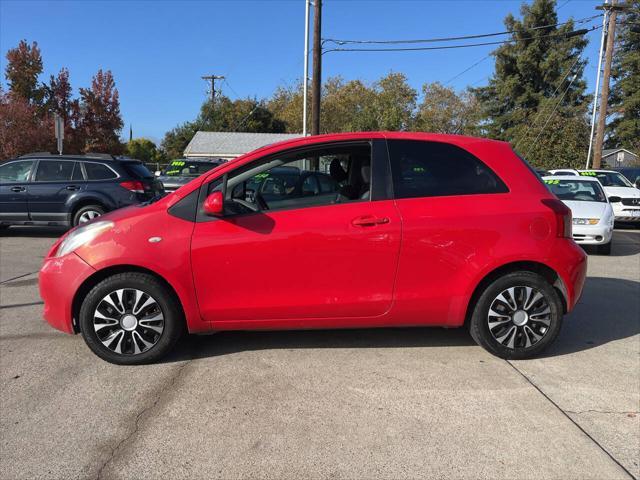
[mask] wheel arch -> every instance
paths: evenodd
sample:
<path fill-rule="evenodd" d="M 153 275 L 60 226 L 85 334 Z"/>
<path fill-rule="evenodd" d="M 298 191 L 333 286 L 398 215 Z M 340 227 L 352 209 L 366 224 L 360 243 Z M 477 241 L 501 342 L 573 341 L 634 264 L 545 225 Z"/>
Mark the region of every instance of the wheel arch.
<path fill-rule="evenodd" d="M 563 313 L 567 313 L 568 295 L 566 287 L 560 275 L 553 269 L 544 263 L 533 261 L 518 261 L 509 263 L 496 268 L 485 275 L 476 286 L 472 294 L 468 303 L 465 318 L 465 325 L 468 324 L 478 299 L 487 286 L 500 277 L 514 272 L 525 271 L 536 273 L 543 277 L 558 293 L 562 303 Z"/>
<path fill-rule="evenodd" d="M 111 266 L 97 271 L 90 276 L 80 285 L 75 294 L 72 303 L 72 325 L 74 333 L 80 333 L 79 324 L 79 318 L 80 308 L 83 300 L 93 287 L 105 279 L 116 274 L 132 272 L 143 273 L 151 275 L 164 285 L 174 297 L 180 307 L 186 326 L 184 306 L 180 297 L 173 286 L 163 277 L 156 272 L 146 268 L 135 265 L 126 264 L 122 265 Z"/>
<path fill-rule="evenodd" d="M 70 206 L 69 211 L 69 223 L 72 224 L 74 217 L 80 208 L 90 205 L 96 205 L 100 206 L 104 208 L 105 212 L 112 210 L 111 203 L 100 198 L 94 197 L 81 197 L 73 202 Z"/>

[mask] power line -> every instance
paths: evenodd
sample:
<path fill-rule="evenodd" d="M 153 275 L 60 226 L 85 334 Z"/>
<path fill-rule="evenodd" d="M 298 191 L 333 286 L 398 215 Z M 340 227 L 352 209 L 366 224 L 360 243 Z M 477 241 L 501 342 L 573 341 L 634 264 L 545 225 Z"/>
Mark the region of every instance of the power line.
<path fill-rule="evenodd" d="M 489 58 L 493 54 L 491 53 L 488 54 L 481 59 L 462 71 L 444 83 L 445 86 L 448 85 L 454 80 L 458 78 L 475 67 Z"/>
<path fill-rule="evenodd" d="M 420 43 L 431 43 L 452 41 L 473 39 L 520 33 L 512 30 L 507 31 L 452 37 L 443 37 L 423 39 L 395 40 L 357 40 L 335 39 L 331 38 L 323 39 L 323 43 L 328 42 L 339 45 L 356 44 L 397 44 Z M 531 31 L 565 25 L 571 23 L 577 24 L 586 23 L 596 18 L 603 16 L 603 14 L 597 14 L 590 17 L 559 23 L 526 28 L 523 30 Z"/>
<path fill-rule="evenodd" d="M 520 41 L 535 40 L 547 37 L 563 37 L 568 38 L 579 35 L 583 35 L 601 28 L 601 26 L 594 26 L 588 29 L 576 30 L 572 32 L 558 34 L 557 33 L 524 38 L 510 39 L 492 42 L 484 42 L 468 44 L 431 47 L 412 47 L 390 48 L 335 48 L 324 50 L 322 54 L 333 52 L 382 52 L 405 51 L 417 51 L 440 50 L 475 47 L 479 46 L 498 45 Z"/>

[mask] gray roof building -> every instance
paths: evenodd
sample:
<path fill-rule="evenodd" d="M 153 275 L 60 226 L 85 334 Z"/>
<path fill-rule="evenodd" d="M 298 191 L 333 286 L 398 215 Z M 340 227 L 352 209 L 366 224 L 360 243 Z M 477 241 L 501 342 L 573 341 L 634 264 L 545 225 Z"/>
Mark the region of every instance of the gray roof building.
<path fill-rule="evenodd" d="M 640 160 L 637 154 L 623 148 L 618 148 L 616 149 L 605 149 L 602 153 L 602 160 L 606 162 L 611 167 L 627 167 L 640 165 Z"/>
<path fill-rule="evenodd" d="M 186 147 L 183 155 L 188 158 L 212 157 L 226 159 L 231 159 L 261 147 L 281 141 L 300 137 L 300 134 L 249 133 L 239 132 L 214 132 L 198 131 Z"/>

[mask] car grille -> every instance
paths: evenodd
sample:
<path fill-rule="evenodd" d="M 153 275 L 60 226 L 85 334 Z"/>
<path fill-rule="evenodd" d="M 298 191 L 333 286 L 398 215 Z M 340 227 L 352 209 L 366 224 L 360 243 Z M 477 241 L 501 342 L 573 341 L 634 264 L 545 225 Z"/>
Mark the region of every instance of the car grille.
<path fill-rule="evenodd" d="M 621 201 L 623 205 L 628 206 L 640 206 L 640 197 L 635 197 L 637 198 L 622 198 Z"/>

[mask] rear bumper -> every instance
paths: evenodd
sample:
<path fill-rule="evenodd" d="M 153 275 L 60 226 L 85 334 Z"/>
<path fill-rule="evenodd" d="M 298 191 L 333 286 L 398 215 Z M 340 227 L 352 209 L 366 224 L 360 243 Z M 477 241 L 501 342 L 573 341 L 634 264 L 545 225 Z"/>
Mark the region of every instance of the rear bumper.
<path fill-rule="evenodd" d="M 73 252 L 60 258 L 50 257 L 45 259 L 39 275 L 39 284 L 40 294 L 44 302 L 44 308 L 43 315 L 46 321 L 53 327 L 66 333 L 74 334 L 72 305 L 75 294 L 80 286 L 95 270 Z"/>
<path fill-rule="evenodd" d="M 567 312 L 571 312 L 578 302 L 582 293 L 587 273 L 587 261 L 588 257 L 584 250 L 574 242 L 568 239 L 559 239 L 556 248 L 554 248 L 554 259 L 549 262 L 549 266 L 554 269 L 559 276 L 562 284 L 557 286 L 562 290 L 566 301 L 566 306 Z"/>

